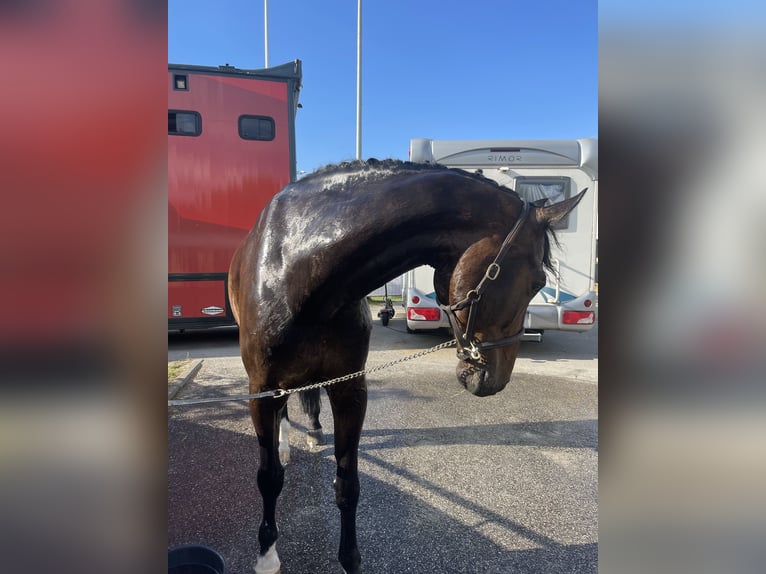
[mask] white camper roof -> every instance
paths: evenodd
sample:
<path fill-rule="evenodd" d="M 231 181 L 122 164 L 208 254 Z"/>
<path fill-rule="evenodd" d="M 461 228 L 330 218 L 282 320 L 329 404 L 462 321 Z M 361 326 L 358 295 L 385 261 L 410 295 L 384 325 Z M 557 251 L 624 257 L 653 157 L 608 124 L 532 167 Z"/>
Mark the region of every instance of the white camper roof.
<path fill-rule="evenodd" d="M 580 168 L 594 180 L 598 180 L 598 140 L 594 138 L 586 138 L 574 140 L 437 140 L 419 138 L 410 140 L 410 159 L 414 162 L 437 163 L 467 169 L 510 167 L 514 166 L 533 167 L 569 166 Z"/>

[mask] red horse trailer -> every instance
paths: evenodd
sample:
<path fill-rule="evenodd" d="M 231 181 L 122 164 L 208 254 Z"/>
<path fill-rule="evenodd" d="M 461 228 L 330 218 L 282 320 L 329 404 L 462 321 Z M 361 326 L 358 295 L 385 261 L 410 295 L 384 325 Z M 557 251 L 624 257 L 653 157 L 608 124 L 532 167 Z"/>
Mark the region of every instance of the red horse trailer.
<path fill-rule="evenodd" d="M 261 70 L 246 70 L 229 66 L 211 67 L 168 64 L 168 330 L 234 325 L 234 320 L 227 297 L 227 272 L 233 252 L 253 225 L 263 207 L 275 193 L 296 179 L 295 120 L 302 77 L 301 62 L 297 61 Z"/>

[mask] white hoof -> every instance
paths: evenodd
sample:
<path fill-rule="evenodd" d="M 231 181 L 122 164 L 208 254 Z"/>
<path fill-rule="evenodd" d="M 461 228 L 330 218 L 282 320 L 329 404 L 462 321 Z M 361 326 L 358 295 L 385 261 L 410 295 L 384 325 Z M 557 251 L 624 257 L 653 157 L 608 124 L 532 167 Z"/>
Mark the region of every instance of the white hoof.
<path fill-rule="evenodd" d="M 313 450 L 319 446 L 327 444 L 322 430 L 318 429 L 316 430 L 311 430 L 307 431 L 306 439 L 308 444 L 309 448 Z"/>
<path fill-rule="evenodd" d="M 286 465 L 290 460 L 289 430 L 292 427 L 287 419 L 283 419 L 280 423 L 278 452 L 281 464 Z"/>
<path fill-rule="evenodd" d="M 259 555 L 256 563 L 254 567 L 255 574 L 279 574 L 281 564 L 276 551 L 276 546 L 274 543 L 264 555 Z"/>

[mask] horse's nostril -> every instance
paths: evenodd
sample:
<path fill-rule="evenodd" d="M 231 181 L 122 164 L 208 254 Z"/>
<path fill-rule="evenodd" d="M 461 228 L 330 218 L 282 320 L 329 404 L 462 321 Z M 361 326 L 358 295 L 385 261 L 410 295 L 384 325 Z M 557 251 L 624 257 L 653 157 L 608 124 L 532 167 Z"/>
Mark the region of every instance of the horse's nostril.
<path fill-rule="evenodd" d="M 482 369 L 478 370 L 479 382 L 479 386 L 486 384 L 489 376 L 487 371 Z"/>

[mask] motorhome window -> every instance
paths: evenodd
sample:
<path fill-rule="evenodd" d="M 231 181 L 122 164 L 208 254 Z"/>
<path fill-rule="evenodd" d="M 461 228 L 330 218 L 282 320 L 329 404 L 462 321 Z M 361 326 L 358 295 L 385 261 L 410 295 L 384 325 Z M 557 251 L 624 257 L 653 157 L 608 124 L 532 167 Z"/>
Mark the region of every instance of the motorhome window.
<path fill-rule="evenodd" d="M 569 198 L 571 193 L 571 181 L 569 177 L 529 177 L 521 176 L 516 178 L 515 185 L 516 192 L 528 201 L 533 202 L 544 198 L 548 200 L 548 205 L 562 201 Z M 570 215 L 568 215 L 557 223 L 553 225 L 553 229 L 567 229 L 569 226 L 569 219 Z"/>
<path fill-rule="evenodd" d="M 238 126 L 240 137 L 247 140 L 270 141 L 275 138 L 275 123 L 273 118 L 265 116 L 243 115 L 239 117 Z"/>
<path fill-rule="evenodd" d="M 168 110 L 168 134 L 174 135 L 195 136 L 199 136 L 202 131 L 202 125 L 200 113 L 189 111 Z"/>

